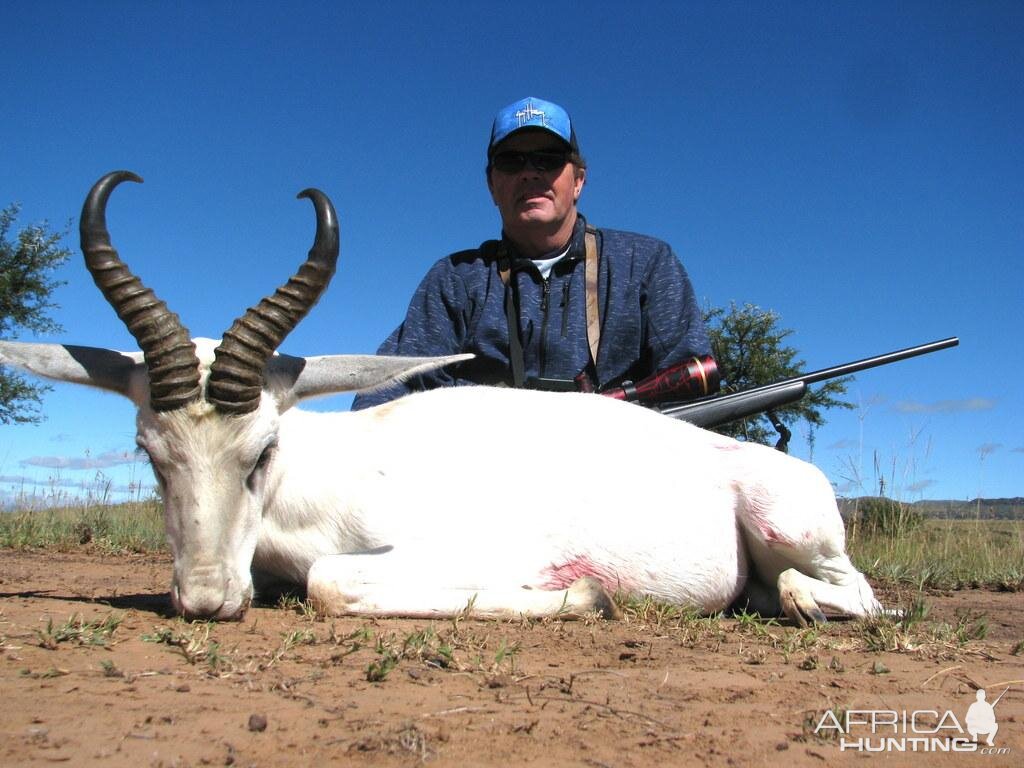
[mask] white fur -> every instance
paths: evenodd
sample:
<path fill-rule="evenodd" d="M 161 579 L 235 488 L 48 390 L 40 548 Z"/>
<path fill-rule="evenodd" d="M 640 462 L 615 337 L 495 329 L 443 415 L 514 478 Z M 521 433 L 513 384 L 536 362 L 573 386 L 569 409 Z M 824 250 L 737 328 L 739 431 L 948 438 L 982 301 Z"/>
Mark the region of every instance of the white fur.
<path fill-rule="evenodd" d="M 99 386 L 132 397 L 138 406 L 138 442 L 148 453 L 160 483 L 174 565 L 171 597 L 180 613 L 216 618 L 239 618 L 252 598 L 250 573 L 302 585 L 327 612 L 381 615 L 452 615 L 470 604 L 481 615 L 583 613 L 596 606 L 575 580 L 595 576 L 606 587 L 717 612 L 745 594 L 757 609 L 786 612 L 798 621 L 820 618 L 820 609 L 859 615 L 880 609 L 869 587 L 844 553 L 844 532 L 829 483 L 814 466 L 762 446 L 741 443 L 639 407 L 594 395 L 466 387 L 430 391 L 360 412 L 312 413 L 289 407 L 306 396 L 383 385 L 392 378 L 453 361 L 346 357 L 272 358 L 263 400 L 255 413 L 225 417 L 203 401 L 171 413 L 154 413 L 146 403 L 145 370 L 138 358 L 94 349 L 90 355 L 61 353 L 63 347 L 0 342 L 0 360 L 54 378 Z M 196 339 L 204 379 L 216 342 Z"/>

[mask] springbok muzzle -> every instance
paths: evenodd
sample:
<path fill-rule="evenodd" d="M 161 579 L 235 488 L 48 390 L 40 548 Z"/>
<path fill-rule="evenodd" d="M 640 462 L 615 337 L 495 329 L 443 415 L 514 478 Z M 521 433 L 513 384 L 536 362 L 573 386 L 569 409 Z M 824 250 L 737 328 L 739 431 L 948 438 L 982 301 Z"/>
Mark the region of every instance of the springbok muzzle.
<path fill-rule="evenodd" d="M 173 580 L 171 591 L 172 604 L 178 613 L 189 619 L 214 619 L 222 621 L 241 620 L 249 606 L 252 596 L 251 581 L 244 587 L 236 582 L 222 565 L 194 566 L 180 577 Z"/>

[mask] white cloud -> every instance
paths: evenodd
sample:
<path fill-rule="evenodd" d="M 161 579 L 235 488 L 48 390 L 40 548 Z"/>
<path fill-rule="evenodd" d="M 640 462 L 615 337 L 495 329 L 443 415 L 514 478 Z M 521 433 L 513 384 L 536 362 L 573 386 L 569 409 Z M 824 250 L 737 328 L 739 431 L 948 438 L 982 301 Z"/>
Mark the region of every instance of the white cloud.
<path fill-rule="evenodd" d="M 829 450 L 845 450 L 856 449 L 859 445 L 856 440 L 848 439 L 842 439 L 827 446 Z"/>
<path fill-rule="evenodd" d="M 31 457 L 20 462 L 21 466 L 33 466 L 54 469 L 85 470 L 100 469 L 137 462 L 138 458 L 134 451 L 121 450 L 117 451 L 110 451 L 94 456 L 77 457 L 55 456 L 43 456 Z"/>
<path fill-rule="evenodd" d="M 911 401 L 901 401 L 895 405 L 896 411 L 904 413 L 951 413 L 990 410 L 995 407 L 997 401 L 987 398 L 971 398 L 962 400 L 945 400 L 932 403 L 923 403 Z"/>

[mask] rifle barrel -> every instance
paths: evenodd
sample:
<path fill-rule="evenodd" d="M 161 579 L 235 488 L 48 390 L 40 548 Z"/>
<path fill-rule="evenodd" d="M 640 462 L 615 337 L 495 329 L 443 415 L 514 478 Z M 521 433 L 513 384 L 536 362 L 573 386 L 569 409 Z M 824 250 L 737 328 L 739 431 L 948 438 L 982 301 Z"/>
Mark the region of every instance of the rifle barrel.
<path fill-rule="evenodd" d="M 955 346 L 960 342 L 957 336 L 939 340 L 835 366 L 734 393 L 703 398 L 691 402 L 659 408 L 662 414 L 710 428 L 798 401 L 806 394 L 808 384 L 848 375 L 864 370 Z"/>
<path fill-rule="evenodd" d="M 958 337 L 947 338 L 883 354 L 801 375 L 785 381 L 803 381 L 810 384 L 855 373 L 864 370 L 959 345 Z"/>

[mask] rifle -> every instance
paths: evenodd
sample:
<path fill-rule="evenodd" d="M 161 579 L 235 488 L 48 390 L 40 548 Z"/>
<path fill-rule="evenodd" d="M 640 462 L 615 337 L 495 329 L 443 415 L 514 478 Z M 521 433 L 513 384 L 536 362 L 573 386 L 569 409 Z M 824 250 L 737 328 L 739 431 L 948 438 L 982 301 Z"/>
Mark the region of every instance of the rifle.
<path fill-rule="evenodd" d="M 797 401 L 807 394 L 808 385 L 955 346 L 960 342 L 956 336 L 820 370 L 739 392 L 723 395 L 705 397 L 688 402 L 652 406 L 662 414 L 708 428 L 718 426 L 759 413 L 767 413 L 780 437 L 777 448 L 785 451 L 790 435 L 789 431 L 774 415 L 773 410 Z"/>

